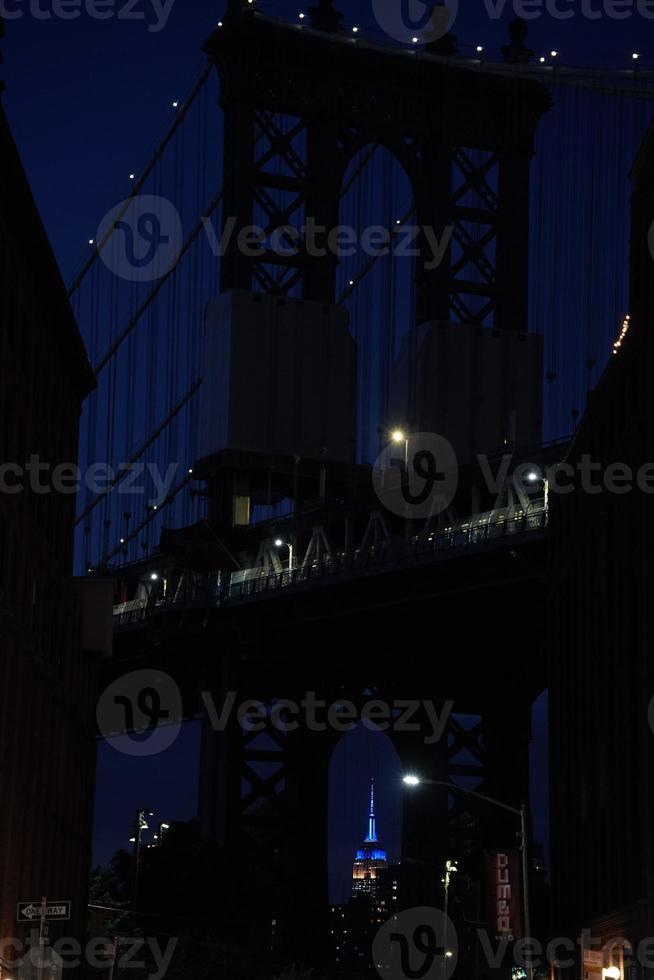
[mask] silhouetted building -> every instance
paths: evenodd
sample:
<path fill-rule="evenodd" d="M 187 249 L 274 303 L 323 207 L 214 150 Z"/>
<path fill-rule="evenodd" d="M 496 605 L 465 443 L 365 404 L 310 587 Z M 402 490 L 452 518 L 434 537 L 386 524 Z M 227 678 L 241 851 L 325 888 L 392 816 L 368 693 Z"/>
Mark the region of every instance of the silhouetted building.
<path fill-rule="evenodd" d="M 67 463 L 66 486 L 70 489 L 70 468 L 77 458 L 78 421 L 83 400 L 95 383 L 69 304 L 3 111 L 0 106 L 0 823 L 0 938 L 25 935 L 30 926 L 16 924 L 16 905 L 18 901 L 71 900 L 73 921 L 64 923 L 66 935 L 82 936 L 85 921 L 95 763 L 94 714 L 97 654 L 105 648 L 111 625 L 111 599 L 103 582 L 77 587 L 72 578 L 73 530 L 76 492 L 54 490 L 57 466 Z M 81 590 L 101 599 L 95 610 L 81 599 Z M 14 977 L 16 970 L 2 959 L 0 978 Z M 13 956 L 15 951 L 0 947 L 0 953 Z"/>
<path fill-rule="evenodd" d="M 592 980 L 611 966 L 625 979 L 643 968 L 632 956 L 641 940 L 654 934 L 654 814 L 652 782 L 654 739 L 650 702 L 654 689 L 652 650 L 652 521 L 654 405 L 652 401 L 652 331 L 654 324 L 654 268 L 647 240 L 654 215 L 654 132 L 650 131 L 639 153 L 633 173 L 631 272 L 631 309 L 617 329 L 613 355 L 596 389 L 590 394 L 586 414 L 579 427 L 558 482 L 575 488 L 564 495 L 550 490 L 553 584 L 550 627 L 551 713 L 551 802 L 554 930 L 573 939 L 588 928 L 597 941 L 577 956 L 576 974 Z M 599 947 L 614 937 L 624 938 L 612 952 Z"/>

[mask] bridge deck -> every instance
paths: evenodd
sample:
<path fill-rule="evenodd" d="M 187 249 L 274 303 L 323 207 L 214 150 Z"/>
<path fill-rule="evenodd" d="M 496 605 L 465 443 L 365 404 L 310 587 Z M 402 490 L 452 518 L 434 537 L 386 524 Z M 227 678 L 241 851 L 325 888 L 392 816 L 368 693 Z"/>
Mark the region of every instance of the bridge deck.
<path fill-rule="evenodd" d="M 114 608 L 114 629 L 118 630 L 143 625 L 151 615 L 169 608 L 230 607 L 238 603 L 274 598 L 290 589 L 318 588 L 337 578 L 342 581 L 428 564 L 484 550 L 514 546 L 526 538 L 544 534 L 547 526 L 547 507 L 542 505 L 527 513 L 520 512 L 514 516 L 484 514 L 425 537 L 416 537 L 409 541 L 397 541 L 338 554 L 276 572 L 253 568 L 225 575 L 217 572 L 195 578 L 185 587 L 154 601 L 142 599 L 120 604 Z"/>

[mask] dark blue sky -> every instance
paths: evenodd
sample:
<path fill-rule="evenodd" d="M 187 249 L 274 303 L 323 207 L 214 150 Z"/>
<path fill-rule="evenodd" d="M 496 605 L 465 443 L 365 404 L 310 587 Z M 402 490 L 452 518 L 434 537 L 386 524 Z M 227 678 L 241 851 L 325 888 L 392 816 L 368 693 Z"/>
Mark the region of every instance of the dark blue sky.
<path fill-rule="evenodd" d="M 7 87 L 4 102 L 45 224 L 66 278 L 78 267 L 101 216 L 125 194 L 128 174 L 145 163 L 172 116 L 171 102 L 187 93 L 203 61 L 199 47 L 224 11 L 224 3 L 211 0 L 176 0 L 164 29 L 155 32 L 148 29 L 157 23 L 150 0 L 138 0 L 135 11 L 146 15 L 145 20 L 93 19 L 83 12 L 77 20 L 38 19 L 28 13 L 33 0 L 6 0 L 7 11 L 22 10 L 25 16 L 8 22 L 2 47 L 5 63 L 1 71 Z M 580 0 L 558 0 L 561 9 L 574 11 L 575 17 L 559 21 L 546 14 L 530 22 L 530 44 L 539 54 L 558 49 L 562 63 L 631 68 L 630 54 L 634 48 L 642 52 L 641 67 L 654 68 L 654 34 L 651 23 L 634 13 L 625 20 L 583 18 Z M 490 19 L 484 2 L 461 2 L 454 28 L 464 53 L 480 42 L 487 46 L 490 59 L 504 42 L 514 0 L 506 0 L 501 20 Z M 371 0 L 336 4 L 346 11 L 346 21 L 382 38 L 372 13 Z M 259 1 L 264 12 L 296 17 L 303 3 Z M 51 9 L 52 0 L 40 0 L 42 10 Z M 610 0 L 586 0 L 596 8 Z M 116 0 L 116 12 L 126 0 Z"/>

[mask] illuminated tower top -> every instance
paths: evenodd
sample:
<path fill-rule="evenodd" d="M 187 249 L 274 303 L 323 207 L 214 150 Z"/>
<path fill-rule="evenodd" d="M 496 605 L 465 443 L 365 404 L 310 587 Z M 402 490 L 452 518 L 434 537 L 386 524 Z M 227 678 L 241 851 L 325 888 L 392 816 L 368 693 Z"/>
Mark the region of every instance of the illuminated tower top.
<path fill-rule="evenodd" d="M 374 779 L 371 779 L 370 784 L 370 804 L 368 822 L 368 834 L 365 839 L 364 843 L 378 842 L 376 830 L 375 802 L 374 791 Z"/>
<path fill-rule="evenodd" d="M 374 780 L 370 780 L 370 798 L 368 818 L 368 832 L 362 844 L 357 850 L 353 866 L 353 884 L 352 891 L 353 895 L 365 894 L 375 901 L 377 897 L 378 883 L 378 873 L 383 869 L 387 868 L 387 856 L 386 852 L 379 842 L 376 827 Z"/>

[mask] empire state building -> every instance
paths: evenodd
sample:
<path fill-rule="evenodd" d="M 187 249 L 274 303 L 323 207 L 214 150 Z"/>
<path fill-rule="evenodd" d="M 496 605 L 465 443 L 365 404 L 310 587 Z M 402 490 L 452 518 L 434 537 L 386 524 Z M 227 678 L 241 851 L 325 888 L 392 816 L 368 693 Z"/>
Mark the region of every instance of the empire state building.
<path fill-rule="evenodd" d="M 380 873 L 388 867 L 386 852 L 379 842 L 376 829 L 374 785 L 374 780 L 370 781 L 370 800 L 367 835 L 358 849 L 353 865 L 352 880 L 352 897 L 367 895 L 373 902 L 378 900 L 380 888 Z"/>

